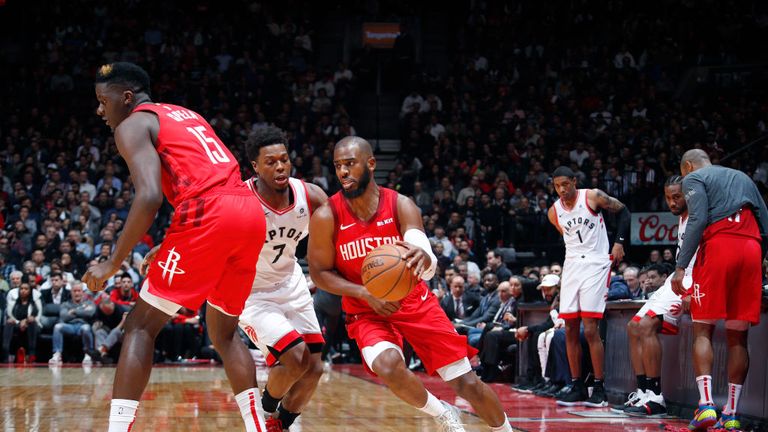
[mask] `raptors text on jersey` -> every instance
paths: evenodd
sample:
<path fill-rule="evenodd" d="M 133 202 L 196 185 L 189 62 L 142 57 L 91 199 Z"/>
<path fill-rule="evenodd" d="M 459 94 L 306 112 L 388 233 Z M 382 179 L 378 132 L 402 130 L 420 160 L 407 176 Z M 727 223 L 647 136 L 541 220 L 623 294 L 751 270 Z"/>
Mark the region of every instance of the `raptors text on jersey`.
<path fill-rule="evenodd" d="M 289 186 L 294 200 L 288 207 L 281 209 L 274 209 L 258 194 L 257 185 L 254 179 L 247 180 L 246 185 L 260 200 L 266 221 L 266 233 L 265 242 L 260 254 L 257 266 L 257 275 L 253 283 L 253 290 L 271 288 L 279 285 L 293 276 L 297 269 L 301 271 L 295 255 L 296 250 L 300 241 L 307 236 L 311 212 L 311 207 L 306 184 L 301 180 L 294 178 L 289 178 Z"/>
<path fill-rule="evenodd" d="M 606 227 L 602 214 L 591 209 L 587 201 L 587 189 L 578 189 L 577 198 L 572 208 L 566 209 L 560 198 L 554 204 L 557 222 L 562 231 L 566 249 L 566 257 L 573 256 L 584 256 L 609 255 L 609 245 Z"/>

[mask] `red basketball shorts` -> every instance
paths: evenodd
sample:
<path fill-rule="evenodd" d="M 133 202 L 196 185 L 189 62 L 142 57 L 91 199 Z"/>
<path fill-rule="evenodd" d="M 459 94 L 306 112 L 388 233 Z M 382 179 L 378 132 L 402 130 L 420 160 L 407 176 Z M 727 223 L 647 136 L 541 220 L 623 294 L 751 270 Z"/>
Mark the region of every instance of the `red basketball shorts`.
<path fill-rule="evenodd" d="M 260 202 L 249 190 L 244 188 L 243 192 L 238 190 L 215 193 L 185 201 L 179 204 L 161 247 L 149 270 L 147 288 L 152 295 L 196 311 L 206 298 L 211 304 L 229 315 L 239 315 L 250 292 L 255 275 L 257 261 L 265 239 L 265 218 Z"/>
<path fill-rule="evenodd" d="M 691 295 L 691 315 L 693 320 L 717 320 L 721 319 L 747 321 L 753 324 L 759 323 L 762 289 L 761 245 L 755 238 L 725 234 L 715 234 L 700 245 L 693 271 L 693 286 L 689 291 Z"/>
<path fill-rule="evenodd" d="M 380 342 L 390 342 L 402 350 L 403 339 L 407 340 L 421 360 L 428 374 L 434 375 L 439 369 L 475 355 L 477 351 L 468 344 L 466 337 L 458 334 L 440 306 L 436 297 L 427 289 L 425 284 L 419 284 L 408 296 L 401 301 L 401 309 L 387 318 L 374 313 L 365 313 L 347 316 L 347 328 L 349 336 L 355 340 L 362 352 L 366 347 L 372 347 Z"/>

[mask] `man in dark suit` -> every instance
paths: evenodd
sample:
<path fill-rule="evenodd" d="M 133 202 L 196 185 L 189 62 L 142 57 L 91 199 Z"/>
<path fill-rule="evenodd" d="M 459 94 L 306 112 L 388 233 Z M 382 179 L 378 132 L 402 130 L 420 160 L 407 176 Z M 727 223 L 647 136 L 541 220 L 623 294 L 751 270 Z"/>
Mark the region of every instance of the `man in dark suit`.
<path fill-rule="evenodd" d="M 459 276 L 454 276 L 449 283 L 450 295 L 444 296 L 440 303 L 448 318 L 452 321 L 466 317 L 471 316 L 475 309 L 479 306 L 480 300 L 479 296 L 465 291 L 465 281 L 463 277 Z"/>
<path fill-rule="evenodd" d="M 516 344 L 515 334 L 517 317 L 518 301 L 522 296 L 522 287 L 523 277 L 511 277 L 509 282 L 502 282 L 498 288 L 498 296 L 501 304 L 490 325 L 486 326 L 482 338 L 481 351 L 479 355 L 483 368 L 481 379 L 486 382 L 495 381 L 499 373 L 499 365 L 502 358 L 511 345 Z"/>
<path fill-rule="evenodd" d="M 485 294 L 481 299 L 479 306 L 471 315 L 462 320 L 457 320 L 455 327 L 459 333 L 468 335 L 468 341 L 471 346 L 478 347 L 484 326 L 492 323 L 494 317 L 500 308 L 501 302 L 496 291 L 499 284 L 497 277 L 494 273 L 487 273 L 483 279 L 483 286 Z"/>

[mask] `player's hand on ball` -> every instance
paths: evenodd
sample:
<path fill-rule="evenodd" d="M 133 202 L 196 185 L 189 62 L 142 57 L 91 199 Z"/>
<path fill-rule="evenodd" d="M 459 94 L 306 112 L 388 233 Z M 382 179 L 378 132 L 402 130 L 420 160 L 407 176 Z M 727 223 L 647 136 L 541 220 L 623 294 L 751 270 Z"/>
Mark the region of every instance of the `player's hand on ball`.
<path fill-rule="evenodd" d="M 617 266 L 620 264 L 623 259 L 625 255 L 625 253 L 623 245 L 618 243 L 615 243 L 612 249 L 612 253 L 613 261 L 614 265 Z"/>
<path fill-rule="evenodd" d="M 146 276 L 148 272 L 149 268 L 154 260 L 162 244 L 158 244 L 151 249 L 145 256 L 140 266 L 140 273 L 142 276 Z"/>
<path fill-rule="evenodd" d="M 408 249 L 408 251 L 404 257 L 407 267 L 410 268 L 414 276 L 420 279 L 423 272 L 431 266 L 431 259 L 427 253 L 419 247 L 403 241 L 400 241 L 395 243 Z"/>
<path fill-rule="evenodd" d="M 106 286 L 106 281 L 120 270 L 120 266 L 113 263 L 111 259 L 109 259 L 97 264 L 89 267 L 82 278 L 82 282 L 86 284 L 88 289 L 92 292 L 97 292 L 103 290 Z"/>
<path fill-rule="evenodd" d="M 683 285 L 683 281 L 685 273 L 685 270 L 681 268 L 676 268 L 675 272 L 671 280 L 671 284 L 673 292 L 680 296 L 686 295 L 687 291 Z"/>
<path fill-rule="evenodd" d="M 399 310 L 400 306 L 400 302 L 389 302 L 380 300 L 375 297 L 371 295 L 367 295 L 365 299 L 371 308 L 378 314 L 386 317 L 391 315 Z"/>

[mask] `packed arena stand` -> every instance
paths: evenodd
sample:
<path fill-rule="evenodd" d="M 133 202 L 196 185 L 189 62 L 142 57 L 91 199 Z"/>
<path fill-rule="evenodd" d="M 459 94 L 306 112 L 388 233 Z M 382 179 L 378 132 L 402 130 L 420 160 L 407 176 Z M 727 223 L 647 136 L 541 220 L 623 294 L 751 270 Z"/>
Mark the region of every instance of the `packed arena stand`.
<path fill-rule="evenodd" d="M 759 141 L 766 135 L 765 70 L 735 66 L 762 63 L 764 53 L 747 49 L 746 39 L 765 36 L 764 27 L 742 21 L 746 6 L 735 5 L 725 17 L 714 4 L 694 9 L 677 2 L 651 18 L 651 5 L 615 2 L 607 9 L 580 4 L 482 2 L 449 6 L 451 33 L 443 63 L 405 56 L 399 73 L 382 85 L 400 100 L 395 134 L 401 143 L 395 166 L 382 183 L 412 198 L 421 209 L 440 272 L 428 283 L 471 344 L 481 348 L 478 371 L 485 380 L 509 379 L 516 356 L 529 356 L 531 370 L 516 372 L 558 383 L 538 390 L 554 396 L 567 373 L 563 331 L 556 315 L 520 330 L 515 323 L 519 303 L 545 302 L 556 310 L 558 284 L 545 277 L 562 273 L 562 242 L 549 224 L 546 212 L 557 198 L 549 174 L 562 164 L 576 171 L 582 187 L 599 188 L 624 202 L 632 212 L 666 211 L 662 190 L 665 179 L 677 171 L 684 150 L 702 147 L 715 162 L 745 171 L 768 194 L 768 147 Z M 368 48 L 329 60 L 316 52 L 315 40 L 323 18 L 334 11 L 312 2 L 256 3 L 227 7 L 200 1 L 195 12 L 179 15 L 183 2 L 133 2 L 105 5 L 56 1 L 16 10 L 12 1 L 1 13 L 3 41 L 0 94 L 0 315 L 4 324 L 1 361 L 27 356 L 27 360 L 111 362 L 120 343 L 123 314 L 130 310 L 143 281 L 138 272 L 143 255 L 162 240 L 174 210 L 166 203 L 151 229 L 103 294 L 82 292 L 81 276 L 90 264 L 107 258 L 124 224 L 133 196 L 132 182 L 109 131 L 94 114 L 93 79 L 96 66 L 116 60 L 137 61 L 153 76 L 152 95 L 156 101 L 180 103 L 201 113 L 240 160 L 244 179 L 253 175 L 243 147 L 250 132 L 274 123 L 287 132 L 295 176 L 316 184 L 330 194 L 338 190 L 330 155 L 338 139 L 358 133 L 355 125 L 363 121 L 359 94 L 375 77 Z M 166 326 L 157 345 L 156 361 L 218 357 L 205 331 L 205 316 L 199 311 L 184 310 Z M 644 268 L 652 264 L 674 265 L 674 249 L 629 248 L 629 254 L 613 275 L 608 300 L 643 299 L 649 286 Z M 338 307 L 325 296 L 320 307 L 327 341 L 326 360 L 360 360 L 340 324 Z M 418 6 L 388 5 L 389 13 L 429 18 L 430 1 Z M 697 78 L 695 71 L 706 70 L 716 78 Z M 79 11 L 60 21 L 64 8 Z M 517 343 L 530 339 L 524 352 Z"/>

